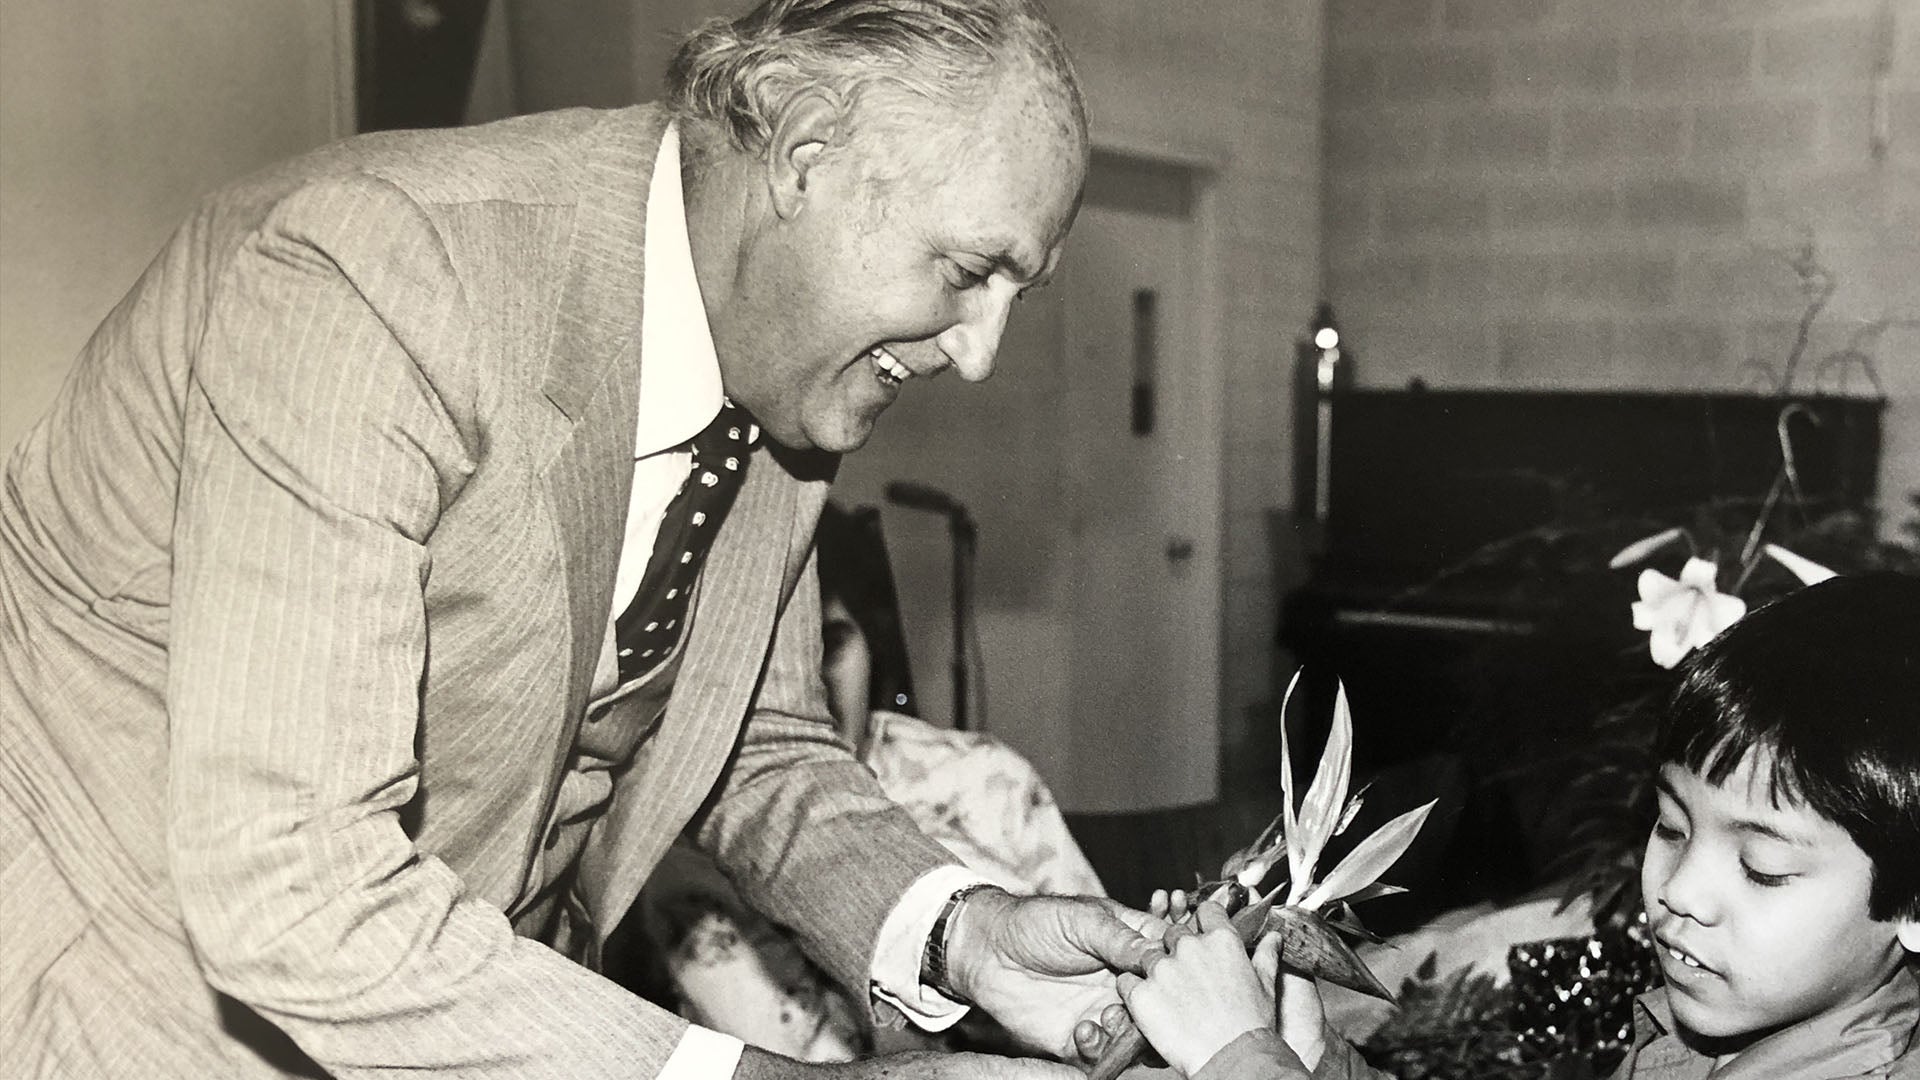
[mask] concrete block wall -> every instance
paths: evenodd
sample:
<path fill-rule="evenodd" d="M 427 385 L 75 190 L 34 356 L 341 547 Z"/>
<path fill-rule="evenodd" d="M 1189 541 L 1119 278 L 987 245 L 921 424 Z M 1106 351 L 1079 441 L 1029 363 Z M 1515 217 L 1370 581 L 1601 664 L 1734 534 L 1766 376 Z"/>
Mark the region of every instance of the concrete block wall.
<path fill-rule="evenodd" d="M 1811 240 L 1839 287 L 1813 338 L 1816 357 L 1866 334 L 1891 401 L 1881 491 L 1893 503 L 1920 486 L 1920 4 L 1909 0 L 1327 0 L 1325 73 L 1324 270 L 1329 293 L 1359 354 L 1362 383 L 1395 386 L 1417 376 L 1434 385 L 1715 389 L 1754 384 L 1753 360 L 1780 371 L 1803 303 L 1786 255 Z M 1865 391 L 1858 374 L 1819 382 L 1825 388 Z"/>

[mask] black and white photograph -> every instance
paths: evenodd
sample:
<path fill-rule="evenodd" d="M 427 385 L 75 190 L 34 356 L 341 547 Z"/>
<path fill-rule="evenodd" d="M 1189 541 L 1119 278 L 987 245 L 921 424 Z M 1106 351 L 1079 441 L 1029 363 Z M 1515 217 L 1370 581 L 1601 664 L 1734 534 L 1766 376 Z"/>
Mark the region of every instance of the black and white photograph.
<path fill-rule="evenodd" d="M 1920 0 L 0 0 L 0 1076 L 57 1080 L 801 1080 L 1920 1080 Z"/>

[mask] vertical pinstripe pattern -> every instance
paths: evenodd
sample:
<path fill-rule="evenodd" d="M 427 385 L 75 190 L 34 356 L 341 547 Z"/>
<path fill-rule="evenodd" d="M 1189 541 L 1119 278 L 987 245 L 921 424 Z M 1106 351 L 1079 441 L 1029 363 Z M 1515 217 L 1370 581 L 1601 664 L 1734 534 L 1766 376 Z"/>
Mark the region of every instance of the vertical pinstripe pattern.
<path fill-rule="evenodd" d="M 60 940 L 5 948 L 0 1028 L 24 1038 L 7 1056 L 64 1076 L 270 1076 L 298 1070 L 304 1053 L 342 1077 L 430 1067 L 466 1077 L 650 1076 L 669 1056 L 684 1026 L 539 943 L 515 936 L 504 914 L 560 870 L 538 858 L 601 645 L 631 472 L 645 182 L 665 117 L 644 109 L 551 114 L 466 131 L 365 136 L 254 178 L 208 201 L 94 337 L 50 416 L 13 453 L 0 506 L 0 835 L 22 842 L 0 856 L 9 901 L 80 914 L 44 921 Z M 662 849 L 718 781 L 724 793 L 701 831 L 754 898 L 787 913 L 842 979 L 863 985 L 877 928 L 905 883 L 946 857 L 906 823 L 830 736 L 817 672 L 818 612 L 806 551 L 827 480 L 818 462 L 762 452 L 713 552 L 666 719 L 623 775 L 581 861 L 582 894 L 601 934 L 618 918 Z"/>

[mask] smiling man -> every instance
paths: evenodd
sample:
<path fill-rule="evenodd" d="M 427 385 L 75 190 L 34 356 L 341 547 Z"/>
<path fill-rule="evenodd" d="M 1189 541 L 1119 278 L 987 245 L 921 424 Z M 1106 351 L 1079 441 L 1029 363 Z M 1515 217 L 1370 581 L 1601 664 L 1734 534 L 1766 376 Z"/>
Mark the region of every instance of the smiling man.
<path fill-rule="evenodd" d="M 0 1058 L 32 1075 L 774 1077 L 799 1069 L 661 1011 L 594 974 L 603 942 L 666 847 L 688 824 L 753 903 L 794 928 L 815 958 L 877 1011 L 939 1029 L 976 1002 L 1041 1050 L 1068 1057 L 1073 1023 L 1115 999 L 1112 974 L 1149 948 L 1112 907 L 1086 899 L 1013 897 L 983 886 L 914 828 L 836 738 L 823 693 L 811 535 L 838 453 L 860 447 L 895 396 L 946 370 L 987 378 L 1011 302 L 1051 271 L 1075 211 L 1087 157 L 1083 107 L 1057 34 L 1027 0 L 778 0 L 696 32 L 675 59 L 667 105 L 531 116 L 471 130 L 366 135 L 218 192 L 188 221 L 89 343 L 53 410 L 13 452 L 0 502 L 0 818 L 9 901 L 36 913 L 33 934 L 6 936 Z M 1038 1075 L 1065 1065 L 960 1056 L 844 1066 L 930 1075 Z"/>

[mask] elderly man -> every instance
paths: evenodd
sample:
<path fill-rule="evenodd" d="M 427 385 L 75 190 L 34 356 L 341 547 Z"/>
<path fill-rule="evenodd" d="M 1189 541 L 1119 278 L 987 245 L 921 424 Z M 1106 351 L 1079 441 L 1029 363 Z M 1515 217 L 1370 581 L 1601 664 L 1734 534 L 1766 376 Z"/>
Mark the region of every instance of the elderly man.
<path fill-rule="evenodd" d="M 1112 974 L 1150 947 L 1101 903 L 985 891 L 891 804 L 833 734 L 819 678 L 820 618 L 809 541 L 838 453 L 858 447 L 904 384 L 953 368 L 969 381 L 987 377 L 1010 303 L 1051 271 L 1075 208 L 1086 162 L 1085 116 L 1057 35 L 1029 0 L 771 0 L 742 18 L 698 31 L 675 59 L 669 106 L 539 115 L 472 130 L 359 137 L 244 181 L 205 202 L 90 341 L 51 413 L 12 454 L 0 503 L 0 875 L 10 904 L 0 1014 L 9 1072 L 83 1076 L 453 1075 L 483 1077 L 776 1077 L 800 1068 L 684 1023 L 594 974 L 599 948 L 664 848 L 689 823 L 751 901 L 794 927 L 816 958 L 876 1008 L 938 1029 L 976 1002 L 1046 1052 L 1069 1057 L 1074 1023 L 1114 1000 Z M 908 1063 L 932 1075 L 1067 1069 L 1048 1062 L 956 1057 Z"/>

